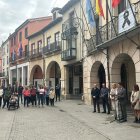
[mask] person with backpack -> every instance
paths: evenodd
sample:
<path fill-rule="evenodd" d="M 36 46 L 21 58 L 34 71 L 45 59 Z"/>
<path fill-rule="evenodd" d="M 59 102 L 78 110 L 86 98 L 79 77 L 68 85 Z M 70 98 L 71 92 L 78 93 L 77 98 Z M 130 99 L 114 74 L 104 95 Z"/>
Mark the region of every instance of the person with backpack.
<path fill-rule="evenodd" d="M 32 106 L 34 106 L 34 103 L 36 107 L 36 101 L 37 103 L 36 98 L 36 93 L 37 91 L 34 85 L 33 85 L 31 89 L 30 90 L 31 98 Z"/>
<path fill-rule="evenodd" d="M 8 86 L 7 88 L 5 88 L 3 96 L 3 107 L 2 108 L 6 107 L 5 106 L 6 104 L 8 109 L 9 104 L 9 100 L 11 96 L 11 92 Z"/>

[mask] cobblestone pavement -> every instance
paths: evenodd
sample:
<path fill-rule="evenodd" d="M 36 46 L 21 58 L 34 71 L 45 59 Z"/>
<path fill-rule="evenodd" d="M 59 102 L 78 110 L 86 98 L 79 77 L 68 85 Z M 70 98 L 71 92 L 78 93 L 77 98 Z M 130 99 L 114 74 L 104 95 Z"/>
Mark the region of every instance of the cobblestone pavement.
<path fill-rule="evenodd" d="M 23 108 L 21 105 L 20 109 L 8 111 L 7 109 L 0 109 L 0 128 L 1 126 L 0 135 L 0 140 L 120 140 L 118 139 L 125 140 L 137 140 L 140 135 L 140 124 L 138 125 L 131 123 L 132 119 L 130 117 L 128 123 L 120 124 L 112 121 L 111 115 L 102 114 L 96 113 L 92 113 L 92 106 L 88 106 L 83 104 L 79 101 L 74 101 L 68 100 L 66 101 L 62 101 L 55 104 L 55 107 L 35 107 Z"/>

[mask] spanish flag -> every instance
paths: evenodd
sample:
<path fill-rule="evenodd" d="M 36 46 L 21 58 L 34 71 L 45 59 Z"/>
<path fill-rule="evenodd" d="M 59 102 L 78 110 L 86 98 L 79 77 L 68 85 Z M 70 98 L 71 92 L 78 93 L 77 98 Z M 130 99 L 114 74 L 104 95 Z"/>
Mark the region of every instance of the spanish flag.
<path fill-rule="evenodd" d="M 112 7 L 114 8 L 118 6 L 121 0 L 112 0 Z"/>
<path fill-rule="evenodd" d="M 96 0 L 96 12 L 99 16 L 103 16 L 104 20 L 105 19 L 103 9 L 101 4 L 101 0 Z"/>

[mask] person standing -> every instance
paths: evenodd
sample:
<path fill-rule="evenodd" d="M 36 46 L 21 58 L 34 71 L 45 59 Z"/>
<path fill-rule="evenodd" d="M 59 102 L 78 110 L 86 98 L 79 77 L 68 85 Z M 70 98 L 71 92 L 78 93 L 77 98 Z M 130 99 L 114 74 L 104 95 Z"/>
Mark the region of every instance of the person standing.
<path fill-rule="evenodd" d="M 31 91 L 30 89 L 31 99 L 32 105 L 33 107 L 35 103 L 35 107 L 37 105 L 36 102 L 37 102 L 36 99 L 36 94 L 37 90 L 36 90 L 35 86 L 32 86 Z"/>
<path fill-rule="evenodd" d="M 3 107 L 2 108 L 6 107 L 5 106 L 6 104 L 8 109 L 9 104 L 9 100 L 11 96 L 11 93 L 9 87 L 8 87 L 6 88 L 5 88 L 3 96 Z"/>
<path fill-rule="evenodd" d="M 118 87 L 117 91 L 118 101 L 120 106 L 121 112 L 121 118 L 119 119 L 121 123 L 128 121 L 127 120 L 127 115 L 126 106 L 127 102 L 126 89 L 124 88 L 122 83 L 118 83 Z"/>
<path fill-rule="evenodd" d="M 94 111 L 92 112 L 96 112 L 96 107 L 97 105 L 98 113 L 100 113 L 100 107 L 99 103 L 100 95 L 100 90 L 98 89 L 96 84 L 94 84 L 94 87 L 92 89 L 91 94 L 93 102 Z"/>
<path fill-rule="evenodd" d="M 19 83 L 18 90 L 18 100 L 21 100 L 21 105 L 23 102 L 22 94 L 23 90 L 23 86 L 20 84 Z"/>
<path fill-rule="evenodd" d="M 53 87 L 52 89 L 51 87 L 49 97 L 50 98 L 50 102 L 51 106 L 54 106 L 54 102 L 55 94 Z"/>
<path fill-rule="evenodd" d="M 140 95 L 139 86 L 138 85 L 134 85 L 130 100 L 131 101 L 131 105 L 133 109 L 135 117 L 135 118 L 134 122 L 136 123 L 140 123 Z"/>
<path fill-rule="evenodd" d="M 1 109 L 2 102 L 3 90 L 1 86 L 0 88 L 0 107 Z"/>
<path fill-rule="evenodd" d="M 29 105 L 30 90 L 29 91 L 28 87 L 25 87 L 24 91 L 23 89 L 24 101 L 24 108 L 27 103 L 27 108 Z"/>
<path fill-rule="evenodd" d="M 40 89 L 38 90 L 39 92 L 39 97 L 38 104 L 40 107 L 40 100 L 43 108 L 44 100 L 44 94 L 45 92 L 43 86 L 40 86 Z"/>
<path fill-rule="evenodd" d="M 56 101 L 57 103 L 57 98 L 58 98 L 60 102 L 60 85 L 58 83 L 55 90 L 56 96 Z"/>
<path fill-rule="evenodd" d="M 106 113 L 106 108 L 107 106 L 108 113 L 106 114 L 110 114 L 110 109 L 108 97 L 109 97 L 109 90 L 106 86 L 104 82 L 102 85 L 102 87 L 100 93 L 102 98 L 103 108 L 103 112 L 101 113 Z"/>
<path fill-rule="evenodd" d="M 119 114 L 118 105 L 117 92 L 117 85 L 116 84 L 112 84 L 112 87 L 110 92 L 110 96 L 112 109 L 114 112 L 115 119 L 118 120 L 119 118 Z"/>
<path fill-rule="evenodd" d="M 46 104 L 48 107 L 49 104 L 49 102 L 50 98 L 49 100 L 50 89 L 47 87 L 45 87 L 45 96 Z"/>

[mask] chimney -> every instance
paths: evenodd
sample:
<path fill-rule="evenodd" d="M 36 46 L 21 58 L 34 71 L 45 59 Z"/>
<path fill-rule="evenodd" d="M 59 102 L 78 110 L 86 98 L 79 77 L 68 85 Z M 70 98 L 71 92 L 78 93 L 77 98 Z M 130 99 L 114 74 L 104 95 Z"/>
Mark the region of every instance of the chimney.
<path fill-rule="evenodd" d="M 61 8 L 56 7 L 54 8 L 53 8 L 51 12 L 53 15 L 53 20 L 55 20 L 60 17 L 62 17 L 62 16 L 59 12 Z"/>

